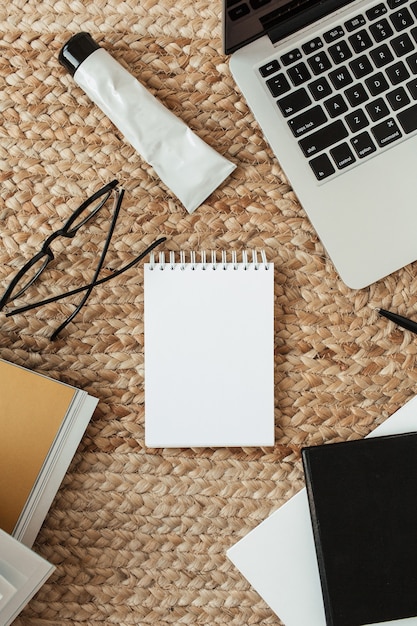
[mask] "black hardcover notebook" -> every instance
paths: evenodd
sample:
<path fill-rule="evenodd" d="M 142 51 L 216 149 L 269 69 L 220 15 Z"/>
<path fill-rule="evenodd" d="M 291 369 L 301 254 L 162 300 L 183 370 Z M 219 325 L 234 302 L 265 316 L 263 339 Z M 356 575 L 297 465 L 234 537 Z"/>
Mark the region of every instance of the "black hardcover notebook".
<path fill-rule="evenodd" d="M 301 450 L 323 595 L 327 626 L 358 626 L 417 616 L 417 432 L 397 435 L 376 437 L 362 440 L 308 447 Z"/>

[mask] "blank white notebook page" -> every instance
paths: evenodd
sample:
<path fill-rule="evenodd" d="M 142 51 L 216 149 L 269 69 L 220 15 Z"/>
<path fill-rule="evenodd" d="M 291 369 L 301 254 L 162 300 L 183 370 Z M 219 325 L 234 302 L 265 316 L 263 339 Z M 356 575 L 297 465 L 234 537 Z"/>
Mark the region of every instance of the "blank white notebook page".
<path fill-rule="evenodd" d="M 145 405 L 145 442 L 148 447 L 178 447 L 271 446 L 274 442 L 274 265 L 266 263 L 265 256 L 256 255 L 248 261 L 245 252 L 239 262 L 234 254 L 229 261 L 223 254 L 223 260 L 214 258 L 207 262 L 204 252 L 196 262 L 196 256 L 191 252 L 189 262 L 182 253 L 180 258 L 171 257 L 165 262 L 163 254 L 158 261 L 145 264 L 144 279 Z"/>

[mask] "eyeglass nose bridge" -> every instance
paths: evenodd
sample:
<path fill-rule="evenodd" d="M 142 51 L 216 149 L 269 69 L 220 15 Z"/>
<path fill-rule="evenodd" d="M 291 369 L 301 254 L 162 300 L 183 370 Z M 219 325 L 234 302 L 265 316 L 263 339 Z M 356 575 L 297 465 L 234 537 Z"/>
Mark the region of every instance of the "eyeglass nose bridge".
<path fill-rule="evenodd" d="M 40 250 L 35 256 L 37 262 L 43 255 L 48 255 L 52 261 L 54 258 L 54 256 L 50 246 L 57 238 L 64 235 L 63 228 L 60 228 L 49 235 L 45 241 L 44 241 Z"/>

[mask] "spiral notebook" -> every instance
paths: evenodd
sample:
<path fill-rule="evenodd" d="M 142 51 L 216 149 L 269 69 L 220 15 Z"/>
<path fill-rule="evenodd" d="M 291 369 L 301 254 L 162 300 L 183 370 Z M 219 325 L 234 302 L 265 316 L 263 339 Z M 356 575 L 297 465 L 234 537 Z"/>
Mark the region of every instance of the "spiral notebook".
<path fill-rule="evenodd" d="M 272 446 L 274 442 L 274 265 L 268 262 L 264 253 L 248 253 L 244 251 L 238 257 L 237 253 L 186 253 L 152 256 L 144 268 L 145 404 L 145 442 L 148 447 L 212 447 L 235 446 Z"/>

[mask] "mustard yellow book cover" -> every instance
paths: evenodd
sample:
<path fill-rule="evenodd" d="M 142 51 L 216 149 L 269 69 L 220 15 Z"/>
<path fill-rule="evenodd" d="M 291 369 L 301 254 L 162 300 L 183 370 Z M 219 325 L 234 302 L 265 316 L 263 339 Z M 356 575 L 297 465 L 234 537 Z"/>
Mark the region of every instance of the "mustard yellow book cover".
<path fill-rule="evenodd" d="M 7 532 L 12 533 L 67 412 L 76 390 L 67 385 L 4 361 L 0 360 L 0 528 Z"/>

